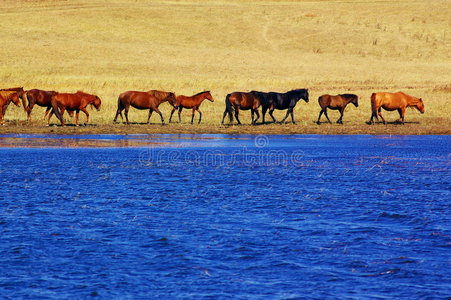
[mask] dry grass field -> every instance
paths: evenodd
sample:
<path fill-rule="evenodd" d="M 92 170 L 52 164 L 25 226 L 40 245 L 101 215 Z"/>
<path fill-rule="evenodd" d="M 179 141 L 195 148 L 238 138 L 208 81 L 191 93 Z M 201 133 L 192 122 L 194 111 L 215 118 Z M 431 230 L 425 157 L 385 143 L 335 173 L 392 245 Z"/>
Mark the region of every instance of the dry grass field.
<path fill-rule="evenodd" d="M 83 91 L 99 95 L 103 102 L 102 110 L 91 112 L 91 123 L 99 126 L 73 127 L 49 127 L 41 120 L 44 109 L 37 106 L 33 112 L 34 121 L 27 124 L 24 110 L 11 105 L 6 114 L 7 124 L 0 128 L 0 132 L 131 133 L 163 132 L 226 133 L 299 133 L 450 134 L 451 49 L 449 1 L 410 1 L 406 0 L 384 1 L 318 1 L 206 1 L 184 0 L 165 1 L 107 0 L 44 0 L 40 1 L 4 0 L 0 2 L 0 88 L 22 86 L 26 89 L 38 88 L 67 92 Z M 205 90 L 211 90 L 216 102 L 205 101 L 201 108 L 204 114 L 201 126 L 189 125 L 190 111 L 183 111 L 184 124 L 158 125 L 159 118 L 155 113 L 149 125 L 112 125 L 117 105 L 117 97 L 122 91 L 158 89 L 189 95 Z M 310 88 L 310 103 L 299 102 L 294 113 L 299 125 L 220 126 L 226 94 L 235 91 L 259 90 L 284 92 L 296 88 Z M 423 115 L 413 109 L 406 112 L 407 125 L 365 125 L 370 116 L 370 94 L 376 91 L 402 91 L 424 99 L 426 111 Z M 348 106 L 343 125 L 315 125 L 319 110 L 317 97 L 326 93 L 357 93 L 360 99 L 360 107 Z M 146 120 L 147 111 L 130 110 L 130 121 L 141 123 Z M 160 106 L 167 121 L 170 113 L 169 104 L 165 103 Z M 398 119 L 397 112 L 384 112 L 388 121 Z M 250 123 L 249 112 L 243 112 L 243 121 Z M 339 117 L 336 111 L 328 114 L 333 121 Z M 279 112 L 275 115 L 280 119 L 286 112 Z"/>

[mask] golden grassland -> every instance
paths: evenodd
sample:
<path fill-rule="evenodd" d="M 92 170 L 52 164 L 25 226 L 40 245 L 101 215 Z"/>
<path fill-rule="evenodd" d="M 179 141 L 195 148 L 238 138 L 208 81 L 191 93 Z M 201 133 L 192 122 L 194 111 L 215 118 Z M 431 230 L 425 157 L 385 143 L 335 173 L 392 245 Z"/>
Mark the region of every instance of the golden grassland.
<path fill-rule="evenodd" d="M 26 89 L 38 88 L 66 92 L 81 90 L 99 95 L 103 102 L 102 110 L 91 112 L 91 123 L 98 126 L 74 127 L 47 127 L 42 118 L 44 108 L 36 107 L 33 112 L 33 122 L 27 124 L 24 110 L 11 105 L 6 114 L 7 124 L 0 128 L 0 133 L 24 132 L 91 133 L 305 133 L 436 134 L 450 134 L 451 50 L 449 1 L 368 1 L 264 1 L 197 1 L 73 0 L 13 1 L 0 1 L 0 43 L 0 88 L 22 86 Z M 158 125 L 159 117 L 154 113 L 150 125 L 134 125 L 112 124 L 117 105 L 117 97 L 122 91 L 158 89 L 189 95 L 205 90 L 211 90 L 215 103 L 206 101 L 202 104 L 203 122 L 200 126 L 189 124 L 191 111 L 183 111 L 183 124 Z M 296 88 L 310 88 L 310 103 L 300 102 L 295 109 L 296 125 L 220 126 L 225 96 L 229 92 L 255 90 L 284 92 Z M 411 109 L 406 112 L 406 125 L 365 125 L 370 116 L 370 94 L 376 91 L 402 91 L 425 100 L 425 115 Z M 356 93 L 360 99 L 360 107 L 348 106 L 343 125 L 315 125 L 319 110 L 317 97 L 326 93 Z M 130 110 L 129 117 L 131 122 L 142 123 L 147 119 L 147 111 Z M 171 107 L 165 102 L 160 106 L 167 122 Z M 389 122 L 399 117 L 396 112 L 383 112 Z M 249 112 L 242 112 L 242 122 L 250 123 Z M 338 112 L 329 112 L 330 119 L 337 120 Z M 276 117 L 280 120 L 286 112 L 277 112 Z"/>

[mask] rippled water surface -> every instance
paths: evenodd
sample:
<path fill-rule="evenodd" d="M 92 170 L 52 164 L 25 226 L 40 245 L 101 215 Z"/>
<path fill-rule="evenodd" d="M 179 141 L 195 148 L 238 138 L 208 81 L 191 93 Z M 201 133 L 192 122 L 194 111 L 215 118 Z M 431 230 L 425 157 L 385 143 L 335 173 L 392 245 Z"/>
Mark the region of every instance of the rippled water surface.
<path fill-rule="evenodd" d="M 75 298 L 222 299 L 294 299 L 298 298 L 365 299 L 445 299 L 451 296 L 450 138 L 446 136 L 290 136 L 159 135 L 155 136 L 104 136 L 56 137 L 76 141 L 59 148 L 44 148 L 46 137 L 2 136 L 4 148 L 0 149 L 0 298 Z M 106 140 L 144 140 L 131 148 L 107 147 L 101 148 L 77 147 L 77 139 Z M 24 143 L 13 142 L 18 138 L 40 138 L 36 148 L 11 148 Z"/>

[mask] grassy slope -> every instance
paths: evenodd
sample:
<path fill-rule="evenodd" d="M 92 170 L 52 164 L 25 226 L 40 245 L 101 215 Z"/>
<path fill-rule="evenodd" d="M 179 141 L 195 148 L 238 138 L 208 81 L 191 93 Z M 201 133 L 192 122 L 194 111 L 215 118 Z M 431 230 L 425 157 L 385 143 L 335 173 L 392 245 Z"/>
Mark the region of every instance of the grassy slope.
<path fill-rule="evenodd" d="M 249 90 L 278 91 L 308 87 L 311 95 L 311 103 L 300 102 L 295 111 L 299 126 L 259 126 L 255 128 L 242 128 L 246 132 L 313 132 L 342 133 L 348 129 L 350 133 L 378 133 L 382 129 L 371 129 L 363 123 L 370 115 L 369 97 L 373 91 L 403 91 L 425 99 L 426 113 L 422 115 L 415 111 L 408 110 L 406 120 L 414 123 L 409 125 L 413 133 L 449 133 L 451 79 L 449 1 L 349 1 L 175 1 L 91 0 L 57 1 L 46 0 L 42 1 L 0 1 L 1 28 L 0 67 L 1 87 L 23 86 L 27 89 L 38 88 L 69 92 L 80 90 L 98 94 L 103 100 L 102 112 L 92 112 L 92 123 L 109 125 L 115 113 L 117 95 L 126 90 L 162 89 L 190 95 L 206 89 L 211 90 L 216 103 L 205 102 L 202 107 L 204 126 L 194 127 L 188 125 L 159 127 L 150 131 L 162 131 L 235 132 L 235 127 L 220 128 L 219 124 L 224 107 L 224 97 L 228 92 Z M 316 99 L 321 94 L 351 92 L 360 95 L 360 108 L 348 107 L 344 126 L 322 126 L 321 130 L 313 123 L 319 111 Z M 22 131 L 25 118 L 23 110 L 10 106 L 5 119 L 12 120 L 0 132 Z M 149 132 L 148 128 L 128 129 L 122 125 L 101 127 L 106 131 Z M 131 121 L 142 122 L 146 119 L 147 112 L 134 110 L 130 112 Z M 46 124 L 40 120 L 44 109 L 37 107 L 32 128 Z M 399 126 L 391 126 L 387 133 L 407 133 Z M 167 120 L 170 109 L 167 103 L 161 106 Z M 397 118 L 397 112 L 386 113 L 388 121 Z M 249 113 L 245 111 L 244 121 L 249 123 Z M 185 122 L 191 118 L 186 111 L 183 116 Z M 330 116 L 335 120 L 339 114 L 331 112 Z M 47 131 L 42 128 L 27 131 Z M 280 118 L 284 115 L 280 112 L 276 115 Z"/>

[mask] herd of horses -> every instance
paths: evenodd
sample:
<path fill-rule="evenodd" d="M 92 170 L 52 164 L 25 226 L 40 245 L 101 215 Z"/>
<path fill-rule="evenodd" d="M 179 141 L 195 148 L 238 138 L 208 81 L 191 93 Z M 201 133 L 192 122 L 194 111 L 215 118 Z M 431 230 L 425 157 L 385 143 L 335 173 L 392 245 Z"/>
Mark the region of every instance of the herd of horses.
<path fill-rule="evenodd" d="M 20 108 L 20 98 L 27 116 L 27 120 L 30 121 L 33 108 L 36 105 L 46 108 L 44 118 L 48 117 L 48 124 L 54 113 L 62 125 L 66 125 L 63 116 L 66 111 L 71 118 L 75 114 L 75 124 L 78 125 L 80 110 L 86 115 L 86 124 L 89 120 L 88 105 L 100 111 L 101 100 L 98 96 L 80 91 L 73 93 L 62 93 L 37 89 L 25 90 L 21 87 L 15 88 L 0 89 L 0 123 L 4 125 L 4 117 L 7 107 L 11 102 Z M 295 123 L 293 111 L 298 101 L 303 100 L 307 103 L 309 102 L 309 89 L 296 89 L 284 93 L 255 91 L 245 92 L 234 92 L 227 95 L 225 99 L 225 110 L 220 124 L 224 124 L 224 120 L 228 115 L 230 124 L 235 119 L 237 123 L 242 124 L 239 117 L 240 111 L 251 111 L 251 124 L 255 125 L 260 118 L 260 107 L 262 123 L 265 124 L 265 116 L 268 111 L 273 122 L 277 122 L 273 114 L 274 110 L 286 110 L 286 116 L 279 122 L 283 123 L 291 115 L 291 122 Z M 210 91 L 204 91 L 191 96 L 175 95 L 175 93 L 155 90 L 147 91 L 126 91 L 118 96 L 117 110 L 113 122 L 117 122 L 119 115 L 124 121 L 123 112 L 125 116 L 125 123 L 130 124 L 128 114 L 130 107 L 142 110 L 149 110 L 147 121 L 148 124 L 154 111 L 160 116 L 162 124 L 165 123 L 163 115 L 159 109 L 160 104 L 167 102 L 172 106 L 169 121 L 171 123 L 174 112 L 178 109 L 178 118 L 181 123 L 181 113 L 183 109 L 192 109 L 191 125 L 194 121 L 195 111 L 199 114 L 198 124 L 202 119 L 202 113 L 199 108 L 204 100 L 214 101 Z M 405 112 L 407 107 L 415 108 L 424 114 L 424 104 L 422 99 L 411 96 L 401 92 L 393 93 L 380 92 L 371 94 L 371 117 L 368 123 L 373 124 L 375 118 L 387 124 L 381 113 L 382 109 L 389 111 L 398 111 L 400 118 L 398 122 L 404 123 Z M 341 113 L 337 123 L 343 124 L 343 116 L 346 106 L 351 103 L 358 108 L 358 96 L 354 94 L 326 95 L 319 96 L 318 101 L 321 109 L 316 123 L 320 124 L 323 113 L 329 123 L 331 123 L 326 109 L 337 110 Z"/>

